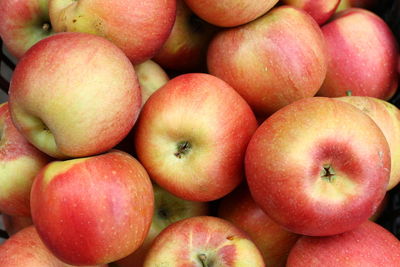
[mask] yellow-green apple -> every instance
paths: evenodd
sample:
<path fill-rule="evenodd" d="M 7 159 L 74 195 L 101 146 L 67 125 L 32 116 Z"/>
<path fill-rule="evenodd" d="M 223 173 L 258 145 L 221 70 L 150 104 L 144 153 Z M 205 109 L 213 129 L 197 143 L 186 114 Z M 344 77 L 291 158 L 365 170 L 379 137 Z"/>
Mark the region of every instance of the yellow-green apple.
<path fill-rule="evenodd" d="M 212 266 L 241 267 L 248 266 L 257 267 L 261 267 L 265 266 L 261 254 L 254 243 L 250 239 L 247 234 L 229 222 L 220 218 L 209 216 L 198 216 L 179 221 L 172 224 L 163 230 L 156 238 L 152 244 L 144 262 L 144 267 L 161 266 L 175 267 L 176 266 L 184 266 L 191 267 L 200 266 L 207 267 Z"/>
<path fill-rule="evenodd" d="M 285 4 L 300 8 L 304 10 L 312 16 L 316 21 L 319 25 L 321 25 L 325 23 L 335 12 L 340 2 L 340 0 L 283 0 L 282 2 Z"/>
<path fill-rule="evenodd" d="M 299 237 L 300 236 L 286 230 L 276 223 L 266 215 L 258 205 L 254 202 L 246 185 L 243 185 L 237 189 L 232 193 L 221 199 L 219 206 L 218 216 L 231 222 L 236 226 L 245 231 L 259 249 L 263 257 L 266 266 L 284 267 L 288 256 L 289 252 Z"/>
<path fill-rule="evenodd" d="M 32 184 L 36 174 L 51 160 L 47 155 L 41 152 L 29 143 L 18 131 L 15 127 L 12 121 L 9 109 L 8 102 L 0 104 L 0 193 L 0 212 L 17 216 L 30 216 L 30 193 Z"/>
<path fill-rule="evenodd" d="M 132 0 L 128 1 L 122 0 L 49 0 L 49 11 L 51 22 L 56 32 L 81 32 L 95 34 L 106 38 L 111 41 L 123 50 L 133 64 L 138 64 L 154 56 L 168 38 L 174 23 L 176 10 L 176 0 Z"/>
<path fill-rule="evenodd" d="M 176 19 L 170 35 L 162 47 L 152 59 L 164 67 L 164 68 L 189 72 L 202 70 L 206 68 L 206 56 L 208 45 L 217 29 L 217 28 L 209 24 L 198 17 L 189 9 L 183 0 L 177 0 L 177 6 Z"/>
<path fill-rule="evenodd" d="M 147 235 L 152 220 L 154 199 L 153 191 L 150 179 L 146 171 L 139 162 L 127 153 L 117 150 L 113 150 L 104 154 L 83 158 L 52 162 L 42 169 L 36 178 L 32 187 L 31 202 L 32 218 L 40 237 L 53 254 L 66 263 L 77 265 L 92 265 L 109 263 L 127 256 L 139 248 Z"/>
<path fill-rule="evenodd" d="M 331 21 L 322 27 L 322 31 L 326 40 L 328 51 L 328 68 L 326 78 L 317 95 L 332 97 L 345 96 L 346 91 L 350 90 L 356 96 L 369 96 L 387 100 L 391 98 L 397 89 L 398 80 L 397 67 L 398 53 L 397 42 L 393 34 L 388 26 L 382 19 L 372 12 L 358 8 L 350 8 L 336 14 Z"/>
<path fill-rule="evenodd" d="M 155 184 L 153 185 L 155 202 L 154 205 L 154 212 L 151 226 L 148 234 L 142 246 L 132 254 L 114 263 L 115 266 L 124 267 L 142 266 L 146 255 L 153 241 L 160 232 L 168 226 L 173 223 L 190 217 L 206 215 L 208 214 L 208 203 L 187 201 L 176 197 Z"/>
<path fill-rule="evenodd" d="M 351 8 L 350 0 L 340 0 L 340 2 L 335 12 L 336 13 L 338 13 L 346 9 Z"/>
<path fill-rule="evenodd" d="M 384 134 L 389 145 L 391 157 L 391 169 L 390 178 L 387 190 L 394 188 L 400 182 L 400 110 L 394 105 L 386 101 L 371 97 L 355 96 L 338 97 L 337 99 L 345 102 L 351 104 L 361 110 L 371 118 L 377 124 Z"/>
<path fill-rule="evenodd" d="M 46 247 L 41 240 L 34 226 L 30 226 L 23 229 L 8 239 L 0 248 L 0 266 L 3 267 L 73 267 L 73 266 L 65 263 L 56 258 Z M 108 265 L 96 265 L 99 267 L 105 267 Z"/>
<path fill-rule="evenodd" d="M 19 58 L 32 46 L 40 40 L 54 33 L 53 32 L 50 22 L 48 7 L 48 0 L 2 0 L 1 3 L 2 8 L 0 14 L 0 36 L 6 46 L 8 51 L 15 57 Z"/>
<path fill-rule="evenodd" d="M 208 74 L 192 73 L 178 76 L 171 80 L 151 96 L 143 107 L 137 125 L 135 140 L 135 147 L 139 159 L 149 173 L 150 177 L 159 185 L 176 196 L 191 201 L 210 201 L 218 199 L 232 191 L 243 179 L 243 163 L 245 151 L 249 140 L 257 127 L 257 121 L 250 107 L 240 95 L 230 86 L 218 78 Z"/>
<path fill-rule="evenodd" d="M 313 97 L 297 101 L 281 109 L 264 121 L 254 134 L 248 146 L 245 159 L 245 168 L 248 185 L 254 200 L 271 218 L 288 230 L 296 233 L 313 236 L 322 236 L 338 234 L 355 228 L 370 217 L 375 211 L 385 195 L 390 175 L 390 150 L 384 134 L 370 117 L 350 104 L 334 99 L 322 97 Z"/>
<path fill-rule="evenodd" d="M 391 233 L 379 225 L 368 220 L 355 229 L 338 235 L 326 237 L 311 237 L 305 236 L 301 237 L 290 252 L 287 267 L 312 267 L 323 266 L 327 267 L 342 266 L 366 266 L 370 267 L 377 266 L 399 266 L 400 260 L 400 241 Z"/>
<path fill-rule="evenodd" d="M 33 224 L 32 218 L 31 217 L 19 216 L 11 216 L 6 214 L 2 214 L 1 216 L 2 218 L 5 231 L 7 232 L 9 236 L 13 235 L 23 229 Z"/>
<path fill-rule="evenodd" d="M 278 0 L 260 0 L 256 1 L 252 0 L 221 0 L 217 1 L 213 0 L 184 0 L 191 10 L 204 20 L 212 24 L 223 27 L 233 27 L 245 24 L 263 15 L 277 4 Z"/>
<path fill-rule="evenodd" d="M 138 116 L 141 104 L 141 96 L 139 84 L 132 64 L 122 51 L 115 45 L 103 38 L 92 34 L 76 33 L 58 33 L 42 40 L 32 47 L 18 63 L 12 77 L 9 95 L 10 110 L 13 121 L 18 130 L 35 146 L 45 153 L 57 158 L 80 157 L 101 153 L 112 148 L 126 136 L 133 126 Z"/>
<path fill-rule="evenodd" d="M 211 42 L 208 50 L 207 61 L 209 72 L 227 82 L 245 99 L 259 116 L 267 116 L 288 104 L 302 98 L 314 96 L 322 84 L 326 74 L 327 62 L 325 42 L 318 24 L 305 11 L 289 6 L 281 6 L 270 11 L 262 17 L 248 24 L 219 32 Z"/>
<path fill-rule="evenodd" d="M 133 66 L 135 70 L 138 79 L 141 90 L 142 102 L 142 106 L 153 93 L 158 89 L 164 85 L 170 80 L 167 74 L 160 65 L 155 62 L 151 60 L 148 60 L 144 62 Z"/>

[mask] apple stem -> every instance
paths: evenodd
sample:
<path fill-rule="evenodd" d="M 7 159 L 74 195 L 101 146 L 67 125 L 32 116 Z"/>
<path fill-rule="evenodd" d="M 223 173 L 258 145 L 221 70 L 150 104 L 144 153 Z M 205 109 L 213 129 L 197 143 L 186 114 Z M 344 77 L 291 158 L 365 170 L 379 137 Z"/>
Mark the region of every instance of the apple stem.
<path fill-rule="evenodd" d="M 198 257 L 202 265 L 202 267 L 208 267 L 207 261 L 207 257 L 206 254 L 202 254 L 204 253 L 200 254 L 199 253 Z"/>
<path fill-rule="evenodd" d="M 187 154 L 191 148 L 191 144 L 187 141 L 183 141 L 178 143 L 177 148 L 178 151 L 173 154 L 178 158 L 182 158 L 182 155 Z"/>
<path fill-rule="evenodd" d="M 351 90 L 347 90 L 346 92 L 346 96 L 352 96 L 352 91 Z"/>
<path fill-rule="evenodd" d="M 335 177 L 335 173 L 334 169 L 329 165 L 327 164 L 323 166 L 323 169 L 321 173 L 321 177 L 324 179 L 328 180 L 329 182 L 333 182 L 333 181 Z"/>

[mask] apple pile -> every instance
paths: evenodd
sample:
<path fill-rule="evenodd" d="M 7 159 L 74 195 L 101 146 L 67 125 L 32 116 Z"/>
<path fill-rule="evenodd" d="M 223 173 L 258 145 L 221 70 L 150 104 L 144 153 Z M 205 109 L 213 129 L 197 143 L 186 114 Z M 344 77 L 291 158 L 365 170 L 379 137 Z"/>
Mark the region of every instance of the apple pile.
<path fill-rule="evenodd" d="M 396 236 L 375 222 L 388 200 L 388 193 L 400 183 L 400 110 L 390 102 L 398 88 L 399 44 L 388 24 L 371 9 L 378 1 L 300 0 L 114 0 L 0 0 L 0 37 L 17 62 L 11 78 L 8 101 L 0 105 L 0 211 L 9 239 L 0 245 L 0 267 L 18 267 L 117 266 L 121 267 L 188 266 L 199 267 L 328 266 L 400 266 L 400 242 Z"/>

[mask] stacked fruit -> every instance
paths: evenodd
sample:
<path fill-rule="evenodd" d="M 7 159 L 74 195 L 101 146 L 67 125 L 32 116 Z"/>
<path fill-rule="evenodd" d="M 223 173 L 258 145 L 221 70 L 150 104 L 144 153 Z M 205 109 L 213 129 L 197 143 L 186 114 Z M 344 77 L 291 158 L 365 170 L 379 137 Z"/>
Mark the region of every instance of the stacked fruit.
<path fill-rule="evenodd" d="M 358 2 L 333 0 L 257 0 L 113 0 L 0 0 L 0 36 L 18 62 L 11 79 L 8 102 L 0 105 L 0 210 L 10 237 L 0 248 L 0 267 L 47 266 L 252 266 L 400 266 L 400 240 L 373 221 L 384 207 L 388 192 L 400 183 L 400 110 L 388 102 L 396 92 L 398 85 L 398 44 L 388 25 L 369 9 L 373 1 Z"/>

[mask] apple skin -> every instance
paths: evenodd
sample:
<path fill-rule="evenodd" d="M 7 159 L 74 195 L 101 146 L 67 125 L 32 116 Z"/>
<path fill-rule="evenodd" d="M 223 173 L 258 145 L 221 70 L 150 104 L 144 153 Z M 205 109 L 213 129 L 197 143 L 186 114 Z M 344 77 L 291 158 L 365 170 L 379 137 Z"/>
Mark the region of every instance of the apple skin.
<path fill-rule="evenodd" d="M 140 163 L 128 154 L 121 151 L 114 150 L 104 154 L 90 157 L 50 163 L 38 174 L 32 187 L 31 200 L 32 218 L 40 237 L 53 254 L 66 263 L 77 265 L 92 265 L 109 263 L 127 256 L 140 247 L 147 235 L 151 223 L 154 207 L 154 197 L 150 179 L 147 173 Z"/>
<path fill-rule="evenodd" d="M 189 9 L 183 0 L 177 0 L 177 6 L 176 19 L 170 35 L 162 47 L 153 58 L 153 60 L 165 68 L 179 71 L 190 72 L 198 71 L 206 69 L 206 57 L 208 45 L 218 28 L 213 26 L 199 18 Z"/>
<path fill-rule="evenodd" d="M 7 240 L 0 248 L 0 266 L 5 267 L 43 267 L 47 266 L 56 267 L 74 267 L 57 259 L 46 247 L 41 240 L 34 226 L 30 226 L 23 229 Z M 99 267 L 106 267 L 109 265 L 95 265 Z"/>
<path fill-rule="evenodd" d="M 321 97 L 314 97 L 297 101 L 283 108 L 268 118 L 255 132 L 248 146 L 245 161 L 246 177 L 253 199 L 272 219 L 288 230 L 300 234 L 314 236 L 324 236 L 337 234 L 354 229 L 374 213 L 385 195 L 390 175 L 390 151 L 387 141 L 379 127 L 363 112 L 351 105 L 338 100 Z"/>
<path fill-rule="evenodd" d="M 49 36 L 54 33 L 51 27 L 48 11 L 48 0 L 34 0 L 30 1 L 22 0 L 1 0 L 2 11 L 0 13 L 0 36 L 10 53 L 17 58 L 19 58 L 32 46 L 40 40 Z"/>
<path fill-rule="evenodd" d="M 184 0 L 190 9 L 202 19 L 214 25 L 222 27 L 233 27 L 248 23 L 261 16 L 267 12 L 277 4 L 278 0 L 260 0 L 256 1 L 250 0 L 221 0 L 217 1 L 213 0 Z"/>
<path fill-rule="evenodd" d="M 140 64 L 134 65 L 134 67 L 139 83 L 141 89 L 142 103 L 142 107 L 149 97 L 157 90 L 168 82 L 169 78 L 167 74 L 160 65 L 152 60 L 148 60 Z"/>
<path fill-rule="evenodd" d="M 355 229 L 338 235 L 326 237 L 310 237 L 304 236 L 300 238 L 291 251 L 288 260 L 287 267 L 300 267 L 305 266 L 309 267 L 324 266 L 328 267 L 339 266 L 364 266 L 368 267 L 379 266 L 398 266 L 400 261 L 400 242 L 394 235 L 379 225 L 368 220 Z"/>
<path fill-rule="evenodd" d="M 317 23 L 305 11 L 289 6 L 281 6 L 271 10 L 264 16 L 246 25 L 219 32 L 210 43 L 207 58 L 209 72 L 230 84 L 249 104 L 258 116 L 263 117 L 270 115 L 279 109 L 299 99 L 314 96 L 322 85 L 327 69 L 327 60 L 325 42 L 321 31 Z"/>
<path fill-rule="evenodd" d="M 246 185 L 243 185 L 227 196 L 226 196 L 221 200 L 218 211 L 218 217 L 225 219 L 231 222 L 236 226 L 243 230 L 247 233 L 258 248 L 263 256 L 264 261 L 267 266 L 284 267 L 290 250 L 300 236 L 286 230 L 269 218 L 255 202 L 254 202 Z"/>
<path fill-rule="evenodd" d="M 153 241 L 163 229 L 175 222 L 191 217 L 208 215 L 208 203 L 187 201 L 174 196 L 155 184 L 153 184 L 154 195 L 155 199 L 155 208 L 151 226 L 148 234 L 142 246 L 132 254 L 114 263 L 115 267 L 125 267 L 142 266 L 146 255 Z"/>
<path fill-rule="evenodd" d="M 106 38 L 111 41 L 123 50 L 133 64 L 139 64 L 154 56 L 167 39 L 172 29 L 174 23 L 176 10 L 176 0 L 132 0 L 128 1 L 122 0 L 116 0 L 112 1 L 106 0 L 49 0 L 49 11 L 51 22 L 56 32 L 81 32 L 95 34 Z"/>
<path fill-rule="evenodd" d="M 393 34 L 388 26 L 380 17 L 369 11 L 358 8 L 350 8 L 336 14 L 331 21 L 322 27 L 322 31 L 325 37 L 327 43 L 329 64 L 326 78 L 321 88 L 317 94 L 321 96 L 334 97 L 346 96 L 346 91 L 352 91 L 353 96 L 368 96 L 388 100 L 393 96 L 397 88 L 398 82 L 397 66 L 398 54 L 397 42 Z"/>
<path fill-rule="evenodd" d="M 126 136 L 133 126 L 138 116 L 141 104 L 141 94 L 139 84 L 132 64 L 120 49 L 105 39 L 92 34 L 76 33 L 58 33 L 40 41 L 29 50 L 17 65 L 12 77 L 9 93 L 10 110 L 13 121 L 18 130 L 34 145 L 40 150 L 56 158 L 81 157 L 102 153 L 112 148 Z"/>
<path fill-rule="evenodd" d="M 285 4 L 300 8 L 304 10 L 312 16 L 319 25 L 323 25 L 335 12 L 340 2 L 340 0 L 283 0 L 282 2 Z"/>
<path fill-rule="evenodd" d="M 170 225 L 159 234 L 154 241 L 147 255 L 143 267 L 162 266 L 167 266 L 171 267 L 178 266 L 192 267 L 201 266 L 220 266 L 235 267 L 244 266 L 261 267 L 265 266 L 262 256 L 254 243 L 250 239 L 247 234 L 229 222 L 220 218 L 208 216 L 198 216 L 179 221 Z"/>
<path fill-rule="evenodd" d="M 337 99 L 345 102 L 351 104 L 361 110 L 371 118 L 379 127 L 382 131 L 389 145 L 391 157 L 391 169 L 390 178 L 387 190 L 393 189 L 400 181 L 400 110 L 394 105 L 386 101 L 371 97 L 354 96 L 338 97 Z"/>
<path fill-rule="evenodd" d="M 12 121 L 9 109 L 9 105 L 6 101 L 5 103 L 0 104 L 0 164 L 1 168 L 0 175 L 0 212 L 16 216 L 30 216 L 30 193 L 32 184 L 36 174 L 52 159 L 41 152 L 29 143 L 18 131 L 15 127 Z"/>
<path fill-rule="evenodd" d="M 209 74 L 194 73 L 181 75 L 171 80 L 151 96 L 142 109 L 137 125 L 135 140 L 135 147 L 139 159 L 149 173 L 152 180 L 165 189 L 176 196 L 189 201 L 210 201 L 218 199 L 232 191 L 243 179 L 243 159 L 248 142 L 257 127 L 257 121 L 250 107 L 240 95 L 225 82 Z"/>
<path fill-rule="evenodd" d="M 11 216 L 6 214 L 1 214 L 5 231 L 7 232 L 9 236 L 11 236 L 23 229 L 33 224 L 32 218 L 30 217 L 15 216 Z"/>

